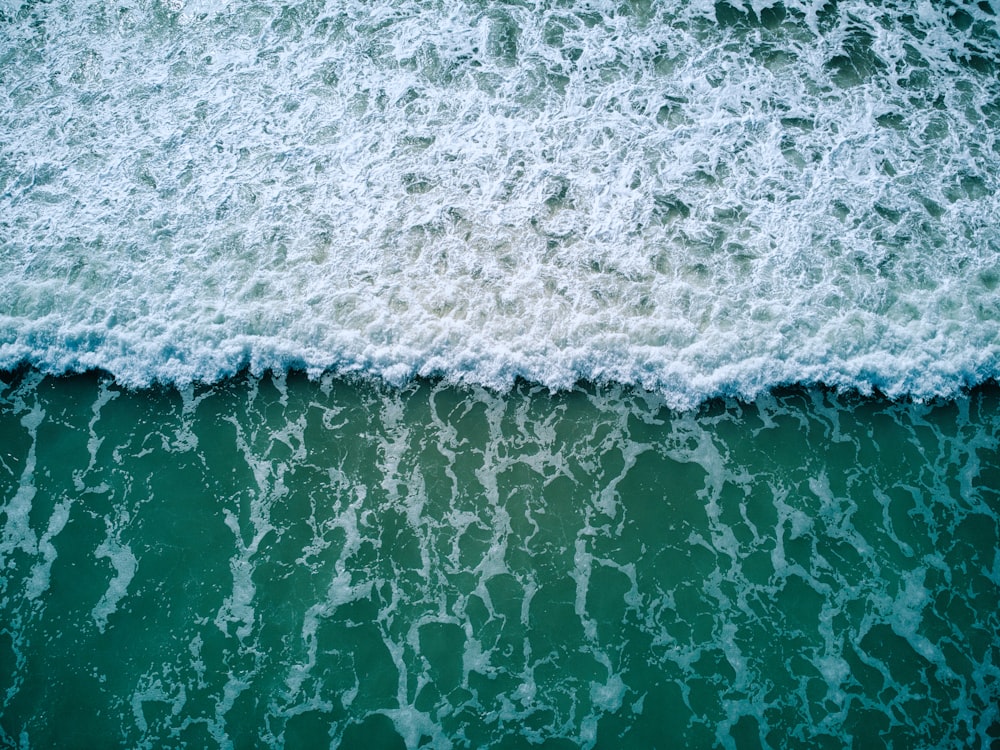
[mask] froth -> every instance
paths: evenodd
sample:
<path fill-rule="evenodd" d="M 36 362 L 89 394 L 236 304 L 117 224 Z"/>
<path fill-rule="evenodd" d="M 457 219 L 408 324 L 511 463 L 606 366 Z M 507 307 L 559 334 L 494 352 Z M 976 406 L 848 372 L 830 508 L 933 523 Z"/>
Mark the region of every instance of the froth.
<path fill-rule="evenodd" d="M 981 4 L 875 13 L 868 3 L 694 3 L 680 12 L 634 4 L 567 9 L 543 3 L 501 9 L 469 3 L 302 6 L 212 7 L 181 1 L 147 8 L 23 7 L 4 16 L 8 49 L 0 185 L 6 252 L 0 260 L 0 368 L 28 361 L 48 372 L 104 367 L 126 382 L 213 380 L 243 368 L 354 372 L 399 382 L 420 374 L 505 388 L 521 377 L 558 389 L 581 379 L 633 383 L 662 392 L 678 407 L 719 393 L 752 396 L 777 383 L 811 381 L 926 398 L 997 376 L 1000 296 L 998 48 L 995 17 Z"/>

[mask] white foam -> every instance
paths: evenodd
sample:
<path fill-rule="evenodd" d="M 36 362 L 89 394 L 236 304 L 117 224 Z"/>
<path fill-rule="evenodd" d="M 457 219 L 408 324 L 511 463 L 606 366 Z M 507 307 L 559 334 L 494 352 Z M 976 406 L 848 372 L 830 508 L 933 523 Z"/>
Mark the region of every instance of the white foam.
<path fill-rule="evenodd" d="M 711 2 L 636 17 L 594 4 L 587 19 L 565 8 L 513 8 L 500 12 L 410 1 L 296 11 L 293 22 L 281 21 L 281 5 L 263 3 L 252 20 L 228 5 L 179 2 L 162 10 L 124 7 L 113 24 L 97 6 L 70 4 L 23 11 L 6 29 L 10 53 L 1 119 L 0 203 L 6 252 L 0 258 L 0 368 L 28 362 L 49 373 L 103 367 L 128 385 L 218 379 L 245 367 L 359 373 L 397 383 L 425 375 L 507 389 L 519 376 L 558 389 L 582 379 L 622 381 L 661 392 L 677 407 L 717 394 L 752 396 L 775 384 L 803 381 L 922 397 L 946 395 L 997 375 L 1000 361 L 1000 192 L 996 77 L 970 64 L 972 54 L 995 66 L 999 56 L 985 11 L 968 6 L 978 25 L 966 35 L 955 28 L 944 9 L 922 3 L 913 18 L 850 1 L 821 19 L 813 2 L 789 0 L 783 26 L 743 33 L 717 26 Z"/>
<path fill-rule="evenodd" d="M 29 411 L 24 403 L 15 404 L 26 412 L 20 421 L 29 434 L 30 444 L 17 488 L 13 496 L 3 507 L 5 521 L 0 540 L 0 564 L 6 565 L 9 558 L 17 549 L 31 556 L 38 552 L 38 536 L 31 526 L 29 519 L 33 500 L 37 491 L 35 480 L 37 432 L 46 412 L 36 403 Z M 29 381 L 29 386 L 36 384 Z"/>
<path fill-rule="evenodd" d="M 138 560 L 128 545 L 123 543 L 118 537 L 116 532 L 109 524 L 107 536 L 95 552 L 96 558 L 108 558 L 113 566 L 115 574 L 108 583 L 108 588 L 92 610 L 91 615 L 99 631 L 103 633 L 107 626 L 109 617 L 117 611 L 119 603 L 126 596 L 128 587 L 138 569 Z"/>
<path fill-rule="evenodd" d="M 26 595 L 28 599 L 36 599 L 49 588 L 51 568 L 58 554 L 52 541 L 63 529 L 68 521 L 72 503 L 69 499 L 56 504 L 50 517 L 47 530 L 42 536 L 38 543 L 38 551 L 43 557 L 33 565 L 29 579 L 26 585 Z"/>

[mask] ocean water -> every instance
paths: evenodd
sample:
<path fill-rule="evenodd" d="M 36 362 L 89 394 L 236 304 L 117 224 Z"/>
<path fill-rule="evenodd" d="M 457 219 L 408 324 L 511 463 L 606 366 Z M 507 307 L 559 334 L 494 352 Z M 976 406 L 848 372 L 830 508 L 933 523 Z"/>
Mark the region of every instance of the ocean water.
<path fill-rule="evenodd" d="M 681 414 L 644 390 L 584 387 L 553 395 L 540 386 L 520 385 L 507 395 L 423 381 L 399 389 L 303 375 L 249 376 L 183 389 L 127 390 L 106 376 L 45 377 L 28 370 L 4 379 L 0 427 L 4 496 L 0 644 L 3 740 L 12 747 L 337 747 L 354 748 L 995 747 L 1000 741 L 1000 391 L 993 385 L 949 402 L 922 406 L 797 387 L 761 397 L 752 404 L 718 400 Z"/>
<path fill-rule="evenodd" d="M 559 389 L 587 379 L 641 385 L 688 409 L 712 395 L 754 396 L 776 383 L 819 382 L 900 396 L 946 396 L 997 375 L 1000 352 L 1000 41 L 995 4 L 915 2 L 469 2 L 28 2 L 4 1 L 0 89 L 1 369 L 29 363 L 48 373 L 103 367 L 127 385 L 219 379 L 245 368 L 359 373 L 397 383 L 422 375 L 507 389 L 519 378 Z"/>
<path fill-rule="evenodd" d="M 15 747 L 559 748 L 794 747 L 1000 747 L 1000 8 L 995 0 L 579 0 L 305 0 L 0 0 L 0 745 Z"/>

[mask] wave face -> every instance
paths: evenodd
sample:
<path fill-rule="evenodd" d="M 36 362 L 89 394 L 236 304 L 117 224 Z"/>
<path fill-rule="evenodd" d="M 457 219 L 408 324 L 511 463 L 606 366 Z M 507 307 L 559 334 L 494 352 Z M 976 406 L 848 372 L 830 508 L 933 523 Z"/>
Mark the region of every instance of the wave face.
<path fill-rule="evenodd" d="M 464 2 L 460 0 L 211 3 L 200 0 L 42 3 L 7 1 L 0 12 L 0 289 L 0 369 L 28 363 L 49 374 L 103 367 L 126 385 L 217 379 L 244 368 L 358 373 L 396 383 L 422 375 L 507 389 L 518 377 L 559 389 L 582 379 L 641 385 L 684 407 L 719 393 L 752 397 L 775 383 L 812 382 L 919 397 L 951 394 L 1000 372 L 1000 43 L 996 2 L 703 2 Z"/>

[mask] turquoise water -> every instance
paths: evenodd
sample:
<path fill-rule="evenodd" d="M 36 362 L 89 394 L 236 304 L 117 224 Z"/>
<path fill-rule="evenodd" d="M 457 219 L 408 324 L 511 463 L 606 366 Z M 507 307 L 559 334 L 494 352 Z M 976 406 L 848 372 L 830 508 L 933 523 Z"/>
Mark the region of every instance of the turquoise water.
<path fill-rule="evenodd" d="M 0 745 L 13 747 L 676 748 L 998 748 L 1000 726 L 1000 5 L 986 0 L 0 0 Z"/>
<path fill-rule="evenodd" d="M 582 387 L 556 394 L 524 383 L 505 395 L 422 380 L 399 390 L 324 376 L 241 376 L 211 385 L 132 391 L 101 375 L 48 378 L 29 370 L 5 377 L 0 395 L 0 523 L 0 649 L 3 740 L 14 747 L 681 747 L 988 747 L 1000 741 L 1000 391 L 989 385 L 951 401 L 919 405 L 808 388 L 788 388 L 748 404 L 714 399 L 693 412 L 673 412 L 660 397 L 627 387 Z"/>

